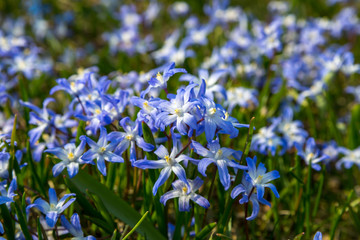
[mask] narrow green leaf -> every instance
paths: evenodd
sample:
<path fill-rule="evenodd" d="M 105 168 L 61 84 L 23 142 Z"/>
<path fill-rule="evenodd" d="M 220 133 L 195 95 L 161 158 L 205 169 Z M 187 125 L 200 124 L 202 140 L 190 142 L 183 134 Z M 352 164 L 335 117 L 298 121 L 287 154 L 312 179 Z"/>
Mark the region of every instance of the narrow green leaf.
<path fill-rule="evenodd" d="M 75 144 L 78 145 L 79 145 L 80 141 L 80 136 L 85 135 L 86 135 L 85 128 L 85 121 L 79 121 L 79 125 L 78 125 L 76 137 Z"/>
<path fill-rule="evenodd" d="M 115 229 L 111 238 L 111 240 L 116 240 L 117 238 L 117 229 Z"/>
<path fill-rule="evenodd" d="M 317 212 L 320 202 L 322 192 L 324 183 L 325 175 L 326 169 L 325 171 L 325 167 L 323 164 L 322 169 L 322 170 L 319 182 L 319 186 L 317 192 L 317 194 L 314 207 L 313 209 L 313 213 L 312 216 L 315 217 L 317 213 Z"/>
<path fill-rule="evenodd" d="M 123 239 L 124 240 L 125 240 L 138 228 L 145 219 L 148 213 L 149 213 L 148 211 L 146 212 L 145 213 L 134 227 Z"/>
<path fill-rule="evenodd" d="M 359 213 L 356 213 L 352 207 L 350 203 L 349 206 L 349 208 L 350 214 L 354 222 L 354 225 L 355 223 L 357 229 L 360 229 L 360 224 Z"/>
<path fill-rule="evenodd" d="M 195 239 L 197 240 L 201 240 L 206 238 L 209 233 L 210 235 L 210 232 L 214 229 L 217 224 L 218 223 L 215 222 L 211 223 L 207 225 L 197 234 Z"/>
<path fill-rule="evenodd" d="M 42 227 L 40 222 L 40 218 L 38 216 L 37 221 L 37 225 L 38 239 L 41 240 L 48 240 L 46 233 Z"/>
<path fill-rule="evenodd" d="M 23 213 L 17 203 L 16 202 L 11 205 L 15 206 L 16 212 L 20 225 L 21 229 L 26 240 L 32 240 L 32 237 L 30 233 L 29 232 L 27 223 L 26 218 L 25 218 Z"/>
<path fill-rule="evenodd" d="M 115 193 L 107 188 L 102 184 L 95 179 L 84 172 L 79 172 L 74 178 L 69 180 L 81 191 L 84 193 L 88 190 L 91 192 L 96 194 L 102 201 L 104 205 L 112 215 L 123 221 L 127 224 L 131 226 L 135 226 L 141 216 L 138 212 L 131 207 L 127 202 L 115 195 Z M 145 234 L 150 239 L 158 240 L 165 239 L 163 235 L 153 226 L 151 222 L 145 219 L 141 225 L 135 230 L 144 236 Z"/>
<path fill-rule="evenodd" d="M 30 142 L 28 141 L 26 146 L 27 150 L 27 161 L 30 167 L 31 171 L 32 174 L 30 175 L 34 176 L 34 178 L 39 188 L 41 194 L 45 197 L 47 196 L 46 189 L 45 191 L 44 185 L 41 181 L 39 176 L 36 170 L 33 159 L 32 158 L 31 150 L 30 146 Z"/>
<path fill-rule="evenodd" d="M 158 222 L 160 232 L 165 236 L 167 236 L 167 226 L 165 213 L 163 205 L 160 202 L 160 197 L 158 197 L 162 195 L 162 190 L 160 187 L 157 194 L 152 198 L 154 198 L 152 202 L 154 204 L 157 220 L 157 224 Z M 145 141 L 152 144 L 152 145 L 156 146 L 155 140 L 150 128 L 147 124 L 143 122 L 142 124 L 143 136 Z M 156 175 L 156 170 L 152 169 L 148 169 L 150 180 L 152 187 L 155 183 L 157 178 Z M 146 155 L 149 160 L 153 160 L 157 159 L 157 156 L 153 153 L 155 152 L 146 152 Z M 152 195 L 151 191 L 149 195 Z"/>
<path fill-rule="evenodd" d="M 113 228 L 115 228 L 113 219 L 112 218 L 108 210 L 107 210 L 99 196 L 91 192 L 87 191 L 87 195 L 92 199 L 95 204 L 96 208 L 97 209 L 99 210 L 102 216 L 105 220 L 109 226 L 113 226 Z"/>
<path fill-rule="evenodd" d="M 0 207 L 1 211 L 1 215 L 4 220 L 4 226 L 6 235 L 8 240 L 15 240 L 15 233 L 14 222 L 11 217 L 10 213 L 6 205 L 7 204 L 1 204 Z"/>
<path fill-rule="evenodd" d="M 346 209 L 349 205 L 352 198 L 354 194 L 354 190 L 352 190 L 349 194 L 346 202 L 343 206 L 342 210 L 340 212 L 335 218 L 332 225 L 330 232 L 330 239 L 333 240 L 335 236 L 335 232 L 338 224 L 339 224 L 340 220 Z"/>
<path fill-rule="evenodd" d="M 301 240 L 304 235 L 304 232 L 301 233 L 295 236 L 294 240 Z"/>
<path fill-rule="evenodd" d="M 99 227 L 103 229 L 103 230 L 109 234 L 113 233 L 114 229 L 111 224 L 110 226 L 106 221 L 101 218 L 101 219 L 98 218 L 85 215 L 84 216 L 85 218 Z"/>

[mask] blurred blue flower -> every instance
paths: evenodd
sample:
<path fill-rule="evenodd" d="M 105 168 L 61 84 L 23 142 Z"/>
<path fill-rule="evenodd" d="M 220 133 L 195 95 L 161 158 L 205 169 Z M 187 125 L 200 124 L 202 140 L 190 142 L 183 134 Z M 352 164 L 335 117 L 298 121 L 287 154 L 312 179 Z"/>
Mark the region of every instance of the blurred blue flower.
<path fill-rule="evenodd" d="M 316 146 L 316 144 L 314 138 L 310 138 L 306 141 L 305 150 L 304 152 L 303 147 L 303 146 L 295 142 L 295 146 L 298 152 L 297 154 L 307 163 L 305 164 L 310 164 L 311 161 L 311 167 L 318 171 L 321 170 L 321 166 L 317 163 L 319 163 L 329 158 L 327 155 L 320 155 L 320 151 Z"/>

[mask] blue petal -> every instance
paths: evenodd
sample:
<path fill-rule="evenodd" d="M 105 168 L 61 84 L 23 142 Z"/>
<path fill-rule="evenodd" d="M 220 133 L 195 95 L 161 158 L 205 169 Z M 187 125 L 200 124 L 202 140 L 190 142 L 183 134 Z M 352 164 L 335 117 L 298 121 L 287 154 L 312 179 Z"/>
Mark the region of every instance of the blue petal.
<path fill-rule="evenodd" d="M 68 221 L 64 215 L 63 215 L 60 217 L 62 226 L 64 226 L 70 233 L 71 234 L 74 236 L 78 237 L 77 234 L 77 232 L 73 225 Z"/>
<path fill-rule="evenodd" d="M 180 196 L 179 201 L 179 211 L 190 211 L 190 209 L 189 198 L 188 198 L 185 196 Z"/>
<path fill-rule="evenodd" d="M 276 188 L 273 184 L 269 183 L 267 184 L 265 184 L 264 187 L 269 187 L 273 192 L 276 197 L 279 198 L 280 196 Z"/>
<path fill-rule="evenodd" d="M 250 217 L 247 218 L 248 221 L 252 220 L 256 218 L 259 212 L 260 208 L 258 201 L 257 202 L 256 198 L 251 197 L 250 199 L 252 203 L 253 207 L 252 213 Z"/>
<path fill-rule="evenodd" d="M 160 201 L 163 205 L 166 205 L 166 202 L 170 199 L 179 197 L 183 194 L 178 190 L 172 190 L 168 192 L 161 196 Z"/>
<path fill-rule="evenodd" d="M 74 213 L 71 218 L 71 223 L 73 227 L 74 227 L 76 231 L 78 236 L 81 237 L 83 236 L 83 232 L 81 227 L 79 215 L 76 213 Z"/>
<path fill-rule="evenodd" d="M 226 191 L 230 186 L 230 174 L 228 172 L 226 161 L 222 160 L 220 160 L 216 161 L 216 165 L 217 163 L 219 174 L 220 180 Z"/>
<path fill-rule="evenodd" d="M 46 222 L 49 227 L 52 228 L 54 227 L 57 221 L 58 217 L 58 213 L 54 211 L 51 211 L 47 213 L 46 216 Z"/>
<path fill-rule="evenodd" d="M 188 182 L 186 177 L 186 173 L 184 169 L 180 164 L 173 165 L 171 169 L 179 179 L 185 183 L 190 187 L 190 186 Z"/>
<path fill-rule="evenodd" d="M 205 208 L 209 208 L 210 206 L 210 205 L 209 201 L 205 198 L 197 194 L 193 194 L 191 197 L 191 199 L 199 205 Z"/>
<path fill-rule="evenodd" d="M 76 199 L 77 198 L 72 198 L 62 206 L 59 212 L 61 213 L 73 203 Z"/>
<path fill-rule="evenodd" d="M 232 191 L 231 193 L 231 197 L 234 199 L 240 194 L 246 192 L 246 190 L 242 184 L 238 184 L 240 185 L 235 186 Z"/>
<path fill-rule="evenodd" d="M 77 163 L 73 163 L 75 162 L 71 163 L 68 165 L 67 166 L 68 173 L 70 178 L 72 178 L 78 173 L 79 169 L 79 164 Z"/>
<path fill-rule="evenodd" d="M 168 165 L 165 160 L 157 160 L 153 161 L 147 160 L 138 160 L 133 163 L 133 167 L 134 166 L 138 168 L 145 169 L 157 169 L 166 167 Z"/>
<path fill-rule="evenodd" d="M 198 154 L 204 157 L 209 157 L 209 155 L 211 155 L 210 151 L 204 147 L 199 143 L 195 141 L 192 141 L 192 146 L 197 154 Z"/>
<path fill-rule="evenodd" d="M 216 128 L 217 128 L 215 123 L 210 118 L 206 118 L 205 121 L 205 131 L 206 139 L 208 142 L 212 141 L 215 135 Z"/>
<path fill-rule="evenodd" d="M 201 159 L 201 160 L 198 165 L 198 169 L 199 173 L 200 173 L 204 176 L 206 176 L 206 170 L 209 164 L 214 163 L 214 160 L 210 158 L 205 158 Z"/>
<path fill-rule="evenodd" d="M 101 156 L 99 156 L 97 160 L 97 166 L 99 170 L 102 174 L 104 176 L 106 176 L 107 172 L 106 174 L 106 167 L 104 158 Z"/>
<path fill-rule="evenodd" d="M 171 168 L 169 167 L 165 167 L 160 173 L 158 180 L 155 183 L 153 189 L 153 195 L 155 196 L 159 187 L 164 184 L 169 177 L 171 173 Z"/>
<path fill-rule="evenodd" d="M 66 167 L 64 163 L 62 162 L 59 163 L 55 165 L 54 166 L 52 170 L 54 177 L 57 177 L 64 169 Z"/>
<path fill-rule="evenodd" d="M 136 141 L 137 145 L 145 151 L 148 152 L 152 151 L 154 148 L 154 146 L 152 144 L 148 143 L 147 144 L 143 138 L 138 136 L 137 138 L 136 136 Z"/>
<path fill-rule="evenodd" d="M 54 204 L 56 205 L 58 201 L 55 189 L 51 188 L 49 190 L 49 202 L 50 204 Z"/>

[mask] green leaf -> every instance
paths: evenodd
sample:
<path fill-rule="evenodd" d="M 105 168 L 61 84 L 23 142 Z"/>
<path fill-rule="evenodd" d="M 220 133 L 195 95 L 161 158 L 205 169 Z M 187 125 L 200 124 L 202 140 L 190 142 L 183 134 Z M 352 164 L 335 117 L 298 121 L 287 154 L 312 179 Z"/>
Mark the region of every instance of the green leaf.
<path fill-rule="evenodd" d="M 167 235 L 167 224 L 165 220 L 166 218 L 164 208 L 162 204 L 160 202 L 160 197 L 158 197 L 162 195 L 162 190 L 160 187 L 157 194 L 152 198 L 154 198 L 152 202 L 154 205 L 156 214 L 157 222 L 158 223 L 160 232 L 165 236 Z M 151 131 L 151 130 L 147 124 L 143 122 L 142 124 L 143 136 L 145 141 L 152 144 L 152 145 L 156 146 L 155 140 Z M 152 187 L 155 183 L 157 178 L 156 174 L 156 170 L 152 169 L 148 169 L 150 180 Z M 153 153 L 155 152 L 146 152 L 146 155 L 149 160 L 151 159 L 153 160 L 157 159 L 157 156 Z M 151 190 L 149 195 L 153 195 L 152 194 Z"/>
<path fill-rule="evenodd" d="M 138 221 L 142 216 L 125 201 L 117 196 L 113 191 L 111 191 L 105 186 L 89 175 L 83 172 L 79 172 L 73 179 L 69 179 L 81 192 L 86 193 L 86 190 L 96 194 L 102 201 L 104 205 L 111 214 L 124 222 L 132 227 L 134 227 Z M 143 235 L 147 234 L 146 235 L 148 239 L 161 240 L 166 238 L 153 226 L 151 222 L 145 219 L 142 225 L 137 228 L 136 231 Z"/>
<path fill-rule="evenodd" d="M 27 224 L 26 218 L 25 218 L 21 209 L 16 202 L 12 204 L 15 205 L 16 212 L 20 225 L 21 229 L 26 240 L 32 240 L 31 234 L 30 234 L 28 229 Z"/>
<path fill-rule="evenodd" d="M 37 219 L 37 226 L 38 240 L 43 240 L 43 239 L 47 240 L 47 236 L 44 230 L 41 225 L 39 216 Z"/>
<path fill-rule="evenodd" d="M 337 226 L 339 223 L 343 214 L 344 214 L 346 209 L 349 205 L 352 198 L 354 194 L 354 190 L 352 190 L 348 196 L 347 200 L 343 207 L 336 217 L 335 218 L 332 225 L 330 232 L 330 239 L 333 240 L 335 236 L 335 233 Z"/>
<path fill-rule="evenodd" d="M 145 219 L 148 213 L 149 213 L 148 211 L 146 212 L 145 213 L 134 227 L 123 239 L 124 240 L 125 240 L 138 228 Z"/>
<path fill-rule="evenodd" d="M 71 192 L 76 194 L 76 203 L 77 201 L 82 208 L 83 208 L 87 215 L 100 219 L 102 219 L 102 215 L 93 207 L 80 190 L 70 181 L 68 177 L 64 177 L 64 179 L 65 183 Z"/>
<path fill-rule="evenodd" d="M 197 240 L 201 240 L 206 238 L 209 233 L 214 229 L 217 224 L 218 223 L 215 222 L 211 223 L 207 225 L 197 234 L 195 239 Z"/>
<path fill-rule="evenodd" d="M 10 213 L 6 205 L 7 204 L 4 204 L 0 205 L 1 212 L 1 216 L 4 220 L 4 226 L 6 235 L 8 240 L 15 240 L 15 233 L 14 222 L 11 217 L 10 214 Z"/>

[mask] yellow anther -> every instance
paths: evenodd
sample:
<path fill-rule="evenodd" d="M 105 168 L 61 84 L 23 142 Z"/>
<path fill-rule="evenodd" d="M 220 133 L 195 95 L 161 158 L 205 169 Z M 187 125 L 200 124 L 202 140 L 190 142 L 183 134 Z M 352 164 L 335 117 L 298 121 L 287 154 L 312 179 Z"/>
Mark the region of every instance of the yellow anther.
<path fill-rule="evenodd" d="M 100 150 L 101 152 L 105 152 L 106 150 L 106 148 L 105 147 L 101 147 Z"/>
<path fill-rule="evenodd" d="M 171 159 L 169 155 L 167 155 L 164 157 L 167 163 L 170 164 L 171 163 Z"/>
<path fill-rule="evenodd" d="M 101 114 L 101 110 L 100 109 L 96 109 L 95 112 L 97 115 Z"/>
<path fill-rule="evenodd" d="M 263 176 L 261 175 L 257 177 L 255 181 L 255 183 L 257 183 L 261 182 L 261 181 L 263 178 Z"/>
<path fill-rule="evenodd" d="M 162 81 L 163 78 L 161 74 L 160 73 L 159 71 L 156 76 L 156 79 L 160 81 Z"/>
<path fill-rule="evenodd" d="M 127 134 L 125 138 L 129 140 L 132 140 L 133 138 L 133 136 L 129 134 L 128 136 Z"/>
<path fill-rule="evenodd" d="M 309 160 L 313 158 L 314 156 L 314 154 L 313 153 L 309 153 L 307 156 L 307 157 Z"/>
<path fill-rule="evenodd" d="M 210 108 L 209 111 L 210 114 L 212 115 L 216 113 L 216 108 Z"/>
<path fill-rule="evenodd" d="M 50 204 L 50 208 L 51 210 L 55 210 L 56 208 L 55 204 Z"/>
<path fill-rule="evenodd" d="M 226 111 L 224 120 L 227 120 L 229 117 L 229 113 L 227 112 Z"/>
<path fill-rule="evenodd" d="M 148 101 L 145 101 L 143 104 L 144 107 L 149 107 Z"/>
<path fill-rule="evenodd" d="M 217 152 L 219 156 L 223 154 L 223 152 L 220 148 Z"/>
<path fill-rule="evenodd" d="M 69 152 L 67 156 L 70 161 L 74 159 L 74 155 L 71 151 L 70 154 Z"/>
<path fill-rule="evenodd" d="M 187 193 L 188 189 L 187 187 L 183 187 L 182 189 L 183 193 Z"/>
<path fill-rule="evenodd" d="M 92 99 L 92 95 L 90 94 L 89 93 L 87 97 L 89 98 L 90 101 Z"/>
<path fill-rule="evenodd" d="M 71 82 L 70 84 L 71 88 L 74 88 L 75 86 L 75 82 Z"/>

